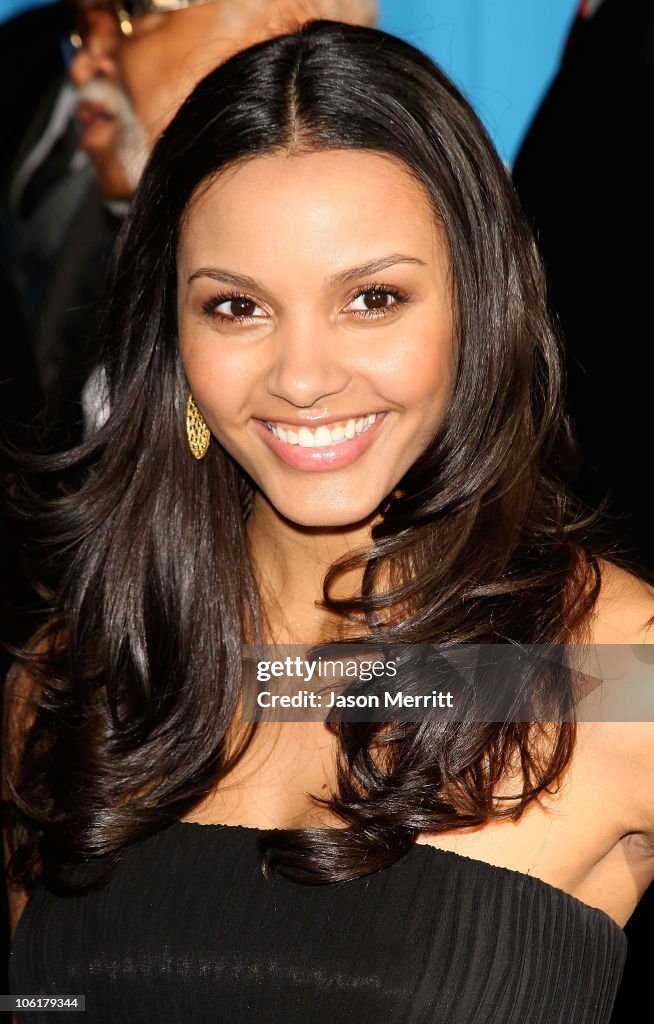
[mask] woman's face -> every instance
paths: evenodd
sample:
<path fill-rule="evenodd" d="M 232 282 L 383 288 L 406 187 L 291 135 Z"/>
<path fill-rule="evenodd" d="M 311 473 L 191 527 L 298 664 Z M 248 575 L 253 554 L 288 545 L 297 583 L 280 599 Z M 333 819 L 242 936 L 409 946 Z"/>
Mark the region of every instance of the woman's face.
<path fill-rule="evenodd" d="M 297 155 L 266 155 L 224 172 L 192 201 L 181 231 L 178 253 L 178 316 L 182 357 L 192 394 L 215 438 L 250 475 L 269 504 L 286 519 L 306 527 L 353 526 L 369 517 L 428 446 L 445 412 L 454 372 L 453 316 L 449 258 L 443 228 L 436 222 L 426 194 L 399 161 L 366 151 L 338 150 Z"/>

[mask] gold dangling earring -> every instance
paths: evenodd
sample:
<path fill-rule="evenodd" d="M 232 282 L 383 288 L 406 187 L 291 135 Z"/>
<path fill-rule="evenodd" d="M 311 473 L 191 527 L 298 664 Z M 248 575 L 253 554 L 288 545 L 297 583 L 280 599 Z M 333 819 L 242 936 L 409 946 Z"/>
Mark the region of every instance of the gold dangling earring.
<path fill-rule="evenodd" d="M 196 405 L 191 392 L 189 394 L 186 409 L 186 430 L 188 445 L 195 459 L 199 460 L 203 459 L 208 450 L 210 442 L 210 431 L 200 411 Z"/>

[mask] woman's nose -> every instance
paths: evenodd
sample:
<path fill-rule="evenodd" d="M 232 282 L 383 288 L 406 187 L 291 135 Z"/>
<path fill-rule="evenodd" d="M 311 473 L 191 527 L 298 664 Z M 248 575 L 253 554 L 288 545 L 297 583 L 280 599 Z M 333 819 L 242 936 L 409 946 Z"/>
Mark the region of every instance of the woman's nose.
<path fill-rule="evenodd" d="M 351 373 L 342 356 L 338 342 L 331 330 L 305 324 L 289 327 L 278 334 L 274 360 L 266 375 L 265 382 L 269 393 L 299 408 L 309 408 L 321 401 L 344 391 L 350 382 Z"/>

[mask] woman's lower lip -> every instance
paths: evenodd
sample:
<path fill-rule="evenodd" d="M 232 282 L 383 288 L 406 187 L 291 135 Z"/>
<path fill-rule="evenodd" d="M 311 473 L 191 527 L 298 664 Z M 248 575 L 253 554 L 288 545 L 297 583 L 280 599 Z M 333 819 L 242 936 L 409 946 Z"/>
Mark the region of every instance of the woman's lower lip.
<path fill-rule="evenodd" d="M 323 447 L 306 448 L 281 441 L 261 420 L 254 420 L 257 428 L 266 444 L 284 463 L 293 468 L 306 471 L 326 471 L 344 468 L 358 459 L 367 449 L 374 439 L 380 425 L 385 418 L 386 413 L 380 413 L 373 424 L 369 428 L 350 440 L 345 440 Z"/>

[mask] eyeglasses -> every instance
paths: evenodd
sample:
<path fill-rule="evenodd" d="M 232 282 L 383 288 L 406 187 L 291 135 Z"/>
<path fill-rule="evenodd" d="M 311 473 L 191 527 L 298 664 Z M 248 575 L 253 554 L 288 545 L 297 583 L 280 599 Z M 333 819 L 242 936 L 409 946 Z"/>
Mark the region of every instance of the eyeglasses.
<path fill-rule="evenodd" d="M 115 17 L 121 35 L 130 36 L 133 31 L 133 20 L 142 16 L 153 13 L 166 13 L 213 2 L 217 0 L 71 0 L 80 17 L 92 10 L 105 10 L 111 12 Z M 84 29 L 79 25 L 70 35 L 69 40 L 74 50 L 79 50 L 85 47 L 86 43 Z"/>

